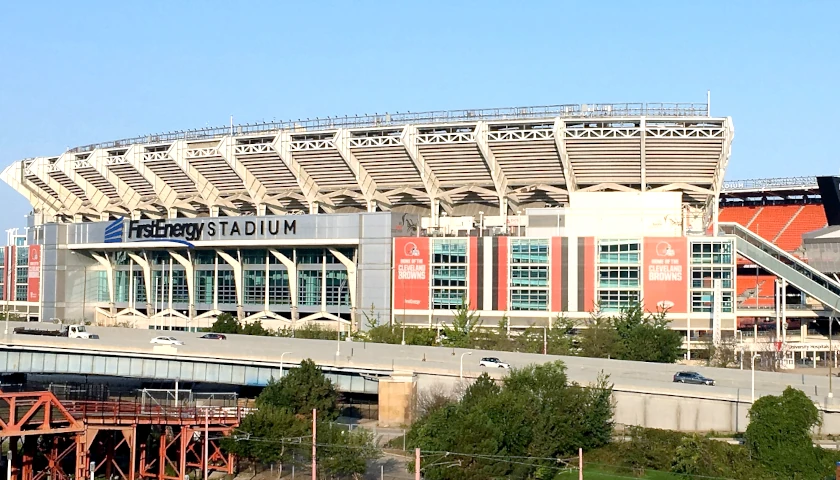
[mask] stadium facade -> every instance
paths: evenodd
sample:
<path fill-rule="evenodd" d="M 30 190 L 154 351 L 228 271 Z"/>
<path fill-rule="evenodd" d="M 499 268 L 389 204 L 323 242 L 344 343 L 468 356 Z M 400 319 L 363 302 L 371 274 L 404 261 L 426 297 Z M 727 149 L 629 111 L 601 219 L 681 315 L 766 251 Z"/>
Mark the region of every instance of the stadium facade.
<path fill-rule="evenodd" d="M 276 327 L 292 327 L 311 321 L 362 329 L 373 321 L 435 326 L 449 321 L 463 301 L 492 325 L 505 316 L 513 328 L 550 324 L 559 315 L 588 319 L 594 312 L 611 313 L 639 301 L 651 310 L 666 308 L 673 327 L 685 331 L 732 331 L 739 325 L 738 248 L 754 240 L 741 228 L 719 231 L 719 210 L 734 131 L 731 118 L 710 116 L 707 104 L 596 104 L 344 117 L 168 133 L 80 147 L 56 156 L 19 160 L 2 171 L 2 179 L 29 200 L 34 209 L 25 232 L 10 231 L 4 255 L 3 307 L 36 319 L 95 320 L 100 323 L 130 323 L 143 329 L 207 327 L 221 311 Z M 772 251 L 772 242 L 759 242 L 763 253 L 788 263 L 788 252 Z M 823 291 L 808 289 L 802 297 L 826 299 Z M 830 294 L 832 287 L 821 277 L 814 281 Z"/>

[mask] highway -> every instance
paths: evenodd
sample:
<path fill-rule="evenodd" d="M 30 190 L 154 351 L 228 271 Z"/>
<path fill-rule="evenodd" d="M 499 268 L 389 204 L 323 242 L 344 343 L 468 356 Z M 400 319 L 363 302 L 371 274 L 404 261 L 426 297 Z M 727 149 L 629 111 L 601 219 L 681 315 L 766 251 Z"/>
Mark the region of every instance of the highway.
<path fill-rule="evenodd" d="M 422 375 L 457 378 L 459 374 L 461 354 L 471 350 L 448 348 L 392 345 L 355 342 L 227 335 L 227 341 L 198 339 L 203 333 L 171 332 L 172 336 L 186 343 L 174 349 L 157 347 L 149 342 L 154 336 L 171 334 L 166 332 L 113 327 L 87 327 L 101 338 L 97 340 L 88 340 L 12 334 L 13 328 L 24 324 L 11 322 L 8 335 L 0 335 L 4 345 L 21 345 L 140 354 L 164 354 L 187 358 L 216 359 L 279 363 L 284 352 L 289 352 L 283 358 L 284 364 L 296 364 L 309 357 L 320 365 L 376 371 L 414 372 Z M 567 365 L 569 379 L 584 384 L 594 382 L 602 372 L 609 375 L 610 381 L 622 389 L 651 389 L 680 396 L 727 397 L 737 394 L 742 400 L 748 399 L 751 383 L 749 370 L 723 369 L 600 359 L 474 350 L 463 358 L 464 377 L 474 377 L 487 370 L 478 366 L 481 356 L 496 356 L 515 367 L 560 360 Z M 779 394 L 788 384 L 801 389 L 810 396 L 825 400 L 829 390 L 828 376 L 818 376 L 756 371 L 756 395 Z M 672 382 L 673 373 L 684 370 L 698 371 L 717 381 L 716 387 L 676 384 Z M 58 329 L 56 325 L 28 323 L 29 327 Z M 488 369 L 494 377 L 504 376 L 504 369 Z M 840 390 L 840 379 L 835 380 L 836 387 Z"/>

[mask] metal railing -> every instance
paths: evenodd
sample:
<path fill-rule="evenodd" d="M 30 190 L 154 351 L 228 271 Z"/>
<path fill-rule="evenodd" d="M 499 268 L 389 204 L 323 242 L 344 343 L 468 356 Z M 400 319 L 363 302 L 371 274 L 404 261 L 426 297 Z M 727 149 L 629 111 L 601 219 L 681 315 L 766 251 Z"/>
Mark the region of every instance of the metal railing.
<path fill-rule="evenodd" d="M 187 407 L 181 406 L 167 407 L 143 405 L 139 402 L 123 401 L 65 401 L 61 403 L 67 411 L 76 419 L 92 418 L 131 419 L 153 421 L 163 421 L 167 419 L 179 419 L 183 421 L 191 421 L 202 422 L 206 418 L 219 422 L 238 421 L 252 409 L 241 407 Z"/>
<path fill-rule="evenodd" d="M 768 190 L 810 188 L 817 188 L 817 181 L 815 176 L 807 176 L 805 177 L 797 177 L 775 178 L 760 179 L 740 180 L 724 181 L 722 189 L 723 192 L 753 191 Z"/>
<path fill-rule="evenodd" d="M 282 131 L 300 132 L 346 128 L 383 127 L 413 124 L 434 124 L 491 120 L 522 120 L 560 117 L 565 118 L 593 118 L 634 116 L 703 117 L 710 116 L 707 103 L 615 103 L 611 104 L 579 104 L 440 111 L 393 113 L 320 118 L 291 121 L 246 124 L 162 133 L 93 144 L 73 148 L 67 151 L 73 153 L 87 152 L 99 148 L 116 148 L 139 144 L 164 143 L 179 140 L 203 140 L 219 138 L 232 133 L 236 135 L 249 135 Z"/>

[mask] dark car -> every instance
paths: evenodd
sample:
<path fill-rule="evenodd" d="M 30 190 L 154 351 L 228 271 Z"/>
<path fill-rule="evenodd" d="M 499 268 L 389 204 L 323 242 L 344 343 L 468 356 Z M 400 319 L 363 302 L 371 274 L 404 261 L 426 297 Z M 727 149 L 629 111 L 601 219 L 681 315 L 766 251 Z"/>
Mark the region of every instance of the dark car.
<path fill-rule="evenodd" d="M 199 337 L 202 339 L 224 340 L 226 340 L 226 336 L 222 334 L 213 333 L 209 333 Z"/>
<path fill-rule="evenodd" d="M 679 372 L 674 375 L 673 382 L 680 383 L 700 384 L 713 386 L 715 385 L 715 381 L 700 374 L 696 372 Z"/>

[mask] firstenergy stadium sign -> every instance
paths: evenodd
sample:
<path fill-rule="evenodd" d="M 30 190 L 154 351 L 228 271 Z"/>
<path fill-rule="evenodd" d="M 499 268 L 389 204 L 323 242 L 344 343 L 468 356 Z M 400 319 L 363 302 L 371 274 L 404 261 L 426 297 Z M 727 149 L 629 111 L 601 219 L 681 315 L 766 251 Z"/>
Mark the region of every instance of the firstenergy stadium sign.
<path fill-rule="evenodd" d="M 298 219 L 276 219 L 262 218 L 246 219 L 242 218 L 195 220 L 129 220 L 121 218 L 108 223 L 105 230 L 104 243 L 157 241 L 168 241 L 189 242 L 223 240 L 252 240 L 271 239 L 294 236 L 298 233 Z"/>

